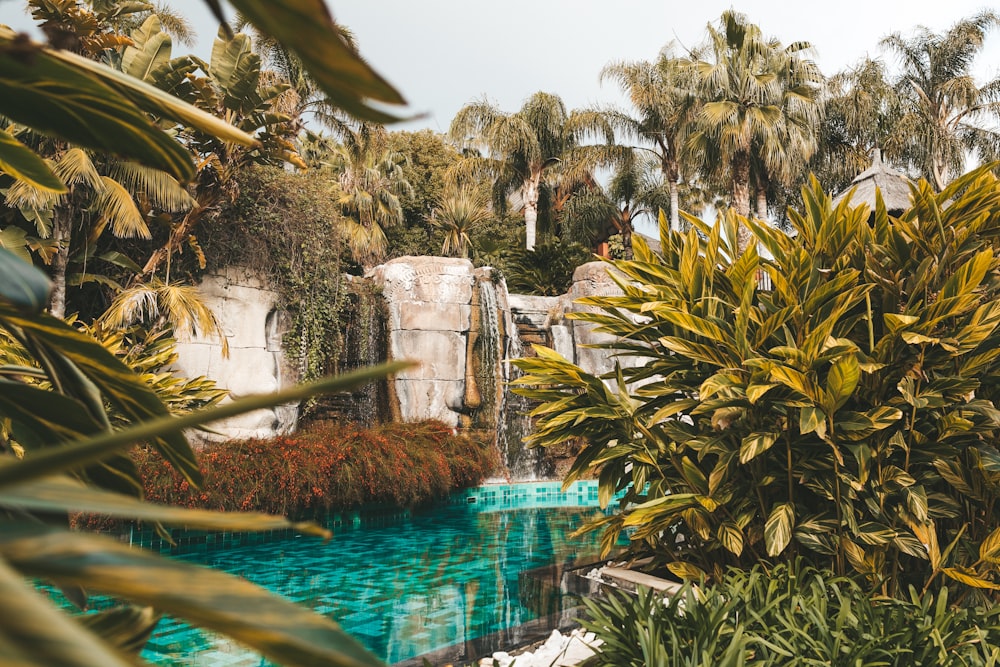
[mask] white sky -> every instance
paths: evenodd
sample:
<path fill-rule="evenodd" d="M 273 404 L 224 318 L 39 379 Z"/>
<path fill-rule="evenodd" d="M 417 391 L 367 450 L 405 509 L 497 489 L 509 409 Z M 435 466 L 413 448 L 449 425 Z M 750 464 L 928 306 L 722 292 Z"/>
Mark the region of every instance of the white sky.
<path fill-rule="evenodd" d="M 615 83 L 599 84 L 598 75 L 603 66 L 614 60 L 652 59 L 671 39 L 689 47 L 703 39 L 706 23 L 717 20 L 725 9 L 735 8 L 785 44 L 805 39 L 815 46 L 815 59 L 827 75 L 853 65 L 866 55 L 879 56 L 879 38 L 897 30 L 908 36 L 918 24 L 939 32 L 984 7 L 982 0 L 891 0 L 842 0 L 830 2 L 748 0 L 734 5 L 730 0 L 469 0 L 362 0 L 330 3 L 337 18 L 356 33 L 362 53 L 385 76 L 398 86 L 416 111 L 430 111 L 430 117 L 416 124 L 444 131 L 459 107 L 485 94 L 506 110 L 515 111 L 528 96 L 539 90 L 560 94 L 570 108 L 623 101 Z M 976 73 L 994 77 L 1000 69 L 1000 33 L 991 36 Z"/>
<path fill-rule="evenodd" d="M 601 86 L 597 77 L 603 65 L 615 60 L 651 59 L 671 39 L 689 46 L 702 40 L 705 25 L 731 7 L 743 12 L 767 34 L 787 43 L 799 40 L 810 41 L 816 49 L 815 58 L 824 73 L 830 75 L 853 64 L 868 54 L 879 57 L 878 40 L 894 30 L 909 35 L 918 24 L 939 32 L 987 5 L 981 0 L 841 0 L 834 2 L 748 0 L 738 4 L 723 0 L 387 0 L 327 0 L 336 18 L 354 31 L 364 56 L 406 96 L 414 113 L 426 113 L 426 117 L 399 127 L 406 130 L 427 127 L 445 132 L 452 117 L 462 105 L 485 95 L 506 110 L 515 111 L 528 96 L 539 90 L 559 94 L 570 108 L 624 101 L 613 82 Z M 167 0 L 172 7 L 191 18 L 200 34 L 195 53 L 207 58 L 216 28 L 202 0 Z M 996 76 L 1000 69 L 1000 33 L 991 35 L 975 70 L 980 78 Z M 0 0 L 0 22 L 23 30 L 33 26 L 21 0 Z"/>

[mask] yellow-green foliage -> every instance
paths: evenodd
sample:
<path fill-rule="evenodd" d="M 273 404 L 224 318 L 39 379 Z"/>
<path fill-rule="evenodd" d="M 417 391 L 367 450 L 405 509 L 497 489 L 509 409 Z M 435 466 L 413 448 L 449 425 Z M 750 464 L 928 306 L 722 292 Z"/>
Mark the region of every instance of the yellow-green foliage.
<path fill-rule="evenodd" d="M 803 555 L 813 563 L 842 573 L 853 570 L 887 592 L 931 584 L 942 575 L 985 592 L 1000 588 L 1000 534 L 996 508 L 1000 485 L 1000 328 L 1000 280 L 997 238 L 1000 233 L 1000 182 L 983 167 L 936 195 L 925 182 L 914 188 L 914 206 L 896 219 L 880 204 L 869 222 L 869 211 L 831 203 L 815 181 L 804 192 L 804 208 L 791 213 L 792 235 L 731 215 L 712 227 L 692 217 L 688 234 L 670 233 L 661 221 L 661 255 L 637 241 L 635 260 L 613 262 L 624 296 L 583 299 L 602 312 L 576 316 L 620 337 L 608 353 L 645 358 L 639 366 L 599 379 L 542 349 L 539 358 L 521 360 L 523 393 L 542 400 L 532 444 L 546 446 L 580 436 L 588 442 L 570 477 L 592 468 L 600 472 L 602 499 L 628 486 L 621 512 L 596 524 L 607 529 L 606 546 L 627 527 L 635 550 L 652 552 L 676 573 L 687 577 Z M 738 255 L 735 241 L 739 224 L 748 225 L 756 242 Z"/>

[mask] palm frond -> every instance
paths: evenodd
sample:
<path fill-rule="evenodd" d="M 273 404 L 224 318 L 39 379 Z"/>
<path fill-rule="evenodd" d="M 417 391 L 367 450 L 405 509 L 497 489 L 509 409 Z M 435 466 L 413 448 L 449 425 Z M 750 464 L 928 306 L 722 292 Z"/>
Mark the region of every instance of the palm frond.
<path fill-rule="evenodd" d="M 12 208 L 40 211 L 49 210 L 63 200 L 63 196 L 46 189 L 39 188 L 27 181 L 15 180 L 7 190 L 5 197 L 6 204 Z M 51 161 L 45 160 L 52 166 Z"/>
<path fill-rule="evenodd" d="M 174 213 L 186 212 L 194 206 L 195 200 L 179 182 L 166 172 L 133 162 L 119 161 L 113 164 L 110 170 L 110 176 L 121 184 L 132 194 L 145 194 L 155 208 Z"/>
<path fill-rule="evenodd" d="M 136 238 L 151 239 L 152 236 L 143 216 L 136 205 L 131 195 L 122 184 L 110 177 L 102 176 L 100 180 L 103 187 L 98 193 L 94 202 L 94 209 L 99 215 L 102 221 L 110 224 L 112 232 L 117 238 Z"/>
<path fill-rule="evenodd" d="M 80 148 L 70 148 L 59 158 L 54 167 L 55 174 L 71 188 L 82 185 L 96 191 L 101 189 L 101 177 L 89 155 L 86 151 Z"/>

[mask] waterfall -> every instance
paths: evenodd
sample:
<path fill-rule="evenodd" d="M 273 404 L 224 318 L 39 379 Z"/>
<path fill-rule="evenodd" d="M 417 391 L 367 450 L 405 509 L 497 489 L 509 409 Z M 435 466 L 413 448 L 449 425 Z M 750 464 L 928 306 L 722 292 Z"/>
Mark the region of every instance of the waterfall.
<path fill-rule="evenodd" d="M 483 408 L 487 408 L 487 396 L 491 396 L 496 436 L 496 444 L 506 476 L 512 481 L 529 481 L 543 479 L 546 475 L 542 468 L 542 452 L 538 449 L 527 449 L 521 439 L 530 432 L 530 419 L 528 413 L 531 407 L 526 399 L 511 392 L 509 383 L 520 375 L 520 371 L 509 362 L 523 356 L 523 349 L 517 327 L 509 308 L 505 308 L 495 284 L 488 278 L 477 281 L 479 289 L 481 358 L 483 370 L 489 369 L 489 379 L 483 371 L 480 386 L 484 399 Z"/>

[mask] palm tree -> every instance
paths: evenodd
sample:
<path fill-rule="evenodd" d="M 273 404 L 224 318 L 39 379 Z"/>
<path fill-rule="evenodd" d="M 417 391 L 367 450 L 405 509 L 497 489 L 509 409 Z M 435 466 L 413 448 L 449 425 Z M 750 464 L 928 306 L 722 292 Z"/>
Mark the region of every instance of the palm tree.
<path fill-rule="evenodd" d="M 819 87 L 822 77 L 814 63 L 802 57 L 811 45 L 799 41 L 784 48 L 776 39 L 765 39 L 759 27 L 749 22 L 743 14 L 726 10 L 717 26 L 708 25 L 708 41 L 704 48 L 694 53 L 692 66 L 697 77 L 696 91 L 700 104 L 695 129 L 688 146 L 702 157 L 702 170 L 708 174 L 727 174 L 730 187 L 730 204 L 740 216 L 749 216 L 753 174 L 759 189 L 769 180 L 786 178 L 796 160 L 808 158 L 816 148 L 815 136 L 821 114 Z"/>
<path fill-rule="evenodd" d="M 978 87 L 971 73 L 973 62 L 982 49 L 987 32 L 1000 24 L 1000 17 L 992 12 L 986 11 L 958 22 L 941 35 L 922 27 L 910 40 L 895 32 L 883 39 L 881 44 L 899 57 L 904 70 L 896 85 L 906 107 L 901 123 L 909 132 L 908 155 L 911 164 L 940 189 L 944 188 L 954 175 L 964 171 L 966 151 L 972 151 L 983 161 L 994 160 L 1000 155 L 1000 132 L 985 123 L 1000 120 L 1000 76 Z"/>
<path fill-rule="evenodd" d="M 388 148 L 386 130 L 381 126 L 362 122 L 354 129 L 344 126 L 339 134 L 341 139 L 325 162 L 334 172 L 339 193 L 338 198 L 343 216 L 340 222 L 341 228 L 353 256 L 366 270 L 386 255 L 387 243 L 384 228 L 402 223 L 404 216 L 400 198 L 412 194 L 412 189 L 402 172 L 406 157 Z"/>
<path fill-rule="evenodd" d="M 676 203 L 677 187 L 666 182 L 658 156 L 632 152 L 619 163 L 606 188 L 596 185 L 572 196 L 566 208 L 567 225 L 571 231 L 571 239 L 592 247 L 604 241 L 612 234 L 621 235 L 625 259 L 632 259 L 632 236 L 636 218 L 646 215 L 654 216 L 670 202 Z"/>
<path fill-rule="evenodd" d="M 616 62 L 608 65 L 601 71 L 600 80 L 615 80 L 628 97 L 638 116 L 632 116 L 619 112 L 609 112 L 608 117 L 622 136 L 652 144 L 653 148 L 639 147 L 653 153 L 658 158 L 661 171 L 669 189 L 669 206 L 671 229 L 679 229 L 679 186 L 685 167 L 685 141 L 692 128 L 696 108 L 693 87 L 692 71 L 687 60 L 675 56 L 668 46 L 658 61 Z"/>
<path fill-rule="evenodd" d="M 66 314 L 67 284 L 79 284 L 87 279 L 87 262 L 95 257 L 95 247 L 104 230 L 109 229 L 116 238 L 152 238 L 146 219 L 152 209 L 175 213 L 190 210 L 194 201 L 185 189 L 167 173 L 131 162 L 110 159 L 98 160 L 89 151 L 74 147 L 54 155 L 53 171 L 70 190 L 65 194 L 56 194 L 39 189 L 26 181 L 16 180 L 6 193 L 7 206 L 33 212 L 36 229 L 42 237 L 51 237 L 56 247 L 49 266 L 53 285 L 48 304 L 51 315 L 61 318 Z M 97 256 L 120 265 L 134 267 L 132 263 L 119 253 L 105 253 Z M 85 267 L 83 274 L 73 276 L 66 273 L 73 262 Z M 90 279 L 100 279 L 91 266 L 89 273 Z"/>
<path fill-rule="evenodd" d="M 471 247 L 471 235 L 492 218 L 489 194 L 484 188 L 464 183 L 460 184 L 451 180 L 435 199 L 435 208 L 427 220 L 431 225 L 443 231 L 444 235 L 442 247 L 442 255 L 468 258 Z"/>
<path fill-rule="evenodd" d="M 493 182 L 494 205 L 497 211 L 505 210 L 508 196 L 515 194 L 523 210 L 526 233 L 526 249 L 532 249 L 536 241 L 539 216 L 539 204 L 543 189 L 553 184 L 545 182 L 558 172 L 563 190 L 570 191 L 574 184 L 586 179 L 594 167 L 610 162 L 615 154 L 613 129 L 607 119 L 599 112 L 587 111 L 568 113 L 560 97 L 549 93 L 537 92 L 526 101 L 519 111 L 507 114 L 485 99 L 462 107 L 451 123 L 450 136 L 462 149 L 482 152 L 468 158 L 457 166 L 464 175 L 488 176 Z M 582 141 L 593 134 L 604 139 L 604 145 L 585 145 Z"/>
<path fill-rule="evenodd" d="M 886 161 L 904 167 L 906 161 L 902 159 L 905 140 L 901 119 L 902 111 L 899 95 L 889 79 L 883 62 L 866 58 L 850 69 L 830 77 L 825 90 L 824 115 L 820 127 L 818 147 L 809 165 L 810 169 L 827 189 L 835 192 L 843 189 L 861 172 L 869 167 L 874 149 L 878 148 Z M 802 184 L 807 174 L 803 173 Z"/>

